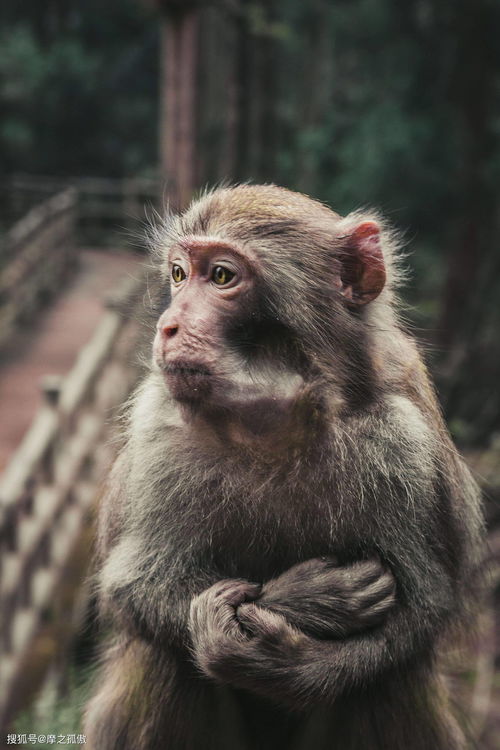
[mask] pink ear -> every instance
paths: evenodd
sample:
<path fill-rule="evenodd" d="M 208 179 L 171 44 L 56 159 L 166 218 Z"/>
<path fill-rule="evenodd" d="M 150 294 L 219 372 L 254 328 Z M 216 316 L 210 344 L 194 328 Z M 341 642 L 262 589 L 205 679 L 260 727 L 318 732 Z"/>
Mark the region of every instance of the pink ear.
<path fill-rule="evenodd" d="M 345 256 L 342 258 L 341 279 L 341 293 L 351 304 L 362 305 L 368 303 L 377 297 L 383 289 L 386 279 L 386 273 L 380 238 L 380 228 L 374 221 L 365 221 L 358 225 L 349 238 Z"/>

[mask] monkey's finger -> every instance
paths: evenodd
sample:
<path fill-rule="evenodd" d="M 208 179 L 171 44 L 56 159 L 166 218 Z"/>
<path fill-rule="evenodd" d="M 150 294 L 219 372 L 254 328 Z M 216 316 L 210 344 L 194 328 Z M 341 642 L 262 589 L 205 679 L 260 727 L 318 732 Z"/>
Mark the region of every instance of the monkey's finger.
<path fill-rule="evenodd" d="M 391 573 L 386 573 L 358 593 L 363 606 L 368 607 L 387 596 L 395 596 L 396 584 L 394 578 Z"/>
<path fill-rule="evenodd" d="M 377 580 L 383 574 L 383 568 L 378 561 L 357 561 L 354 563 L 331 570 L 332 583 L 336 583 L 340 586 L 347 592 L 352 591 L 358 591 Z"/>
<path fill-rule="evenodd" d="M 361 585 L 366 586 L 374 582 L 387 572 L 382 563 L 378 558 L 371 558 L 373 559 L 358 561 L 349 566 L 348 570 L 351 576 Z"/>
<path fill-rule="evenodd" d="M 329 567 L 338 567 L 339 565 L 338 557 L 334 555 L 331 555 L 327 556 L 323 556 L 319 558 L 319 561 L 326 564 Z"/>
<path fill-rule="evenodd" d="M 201 595 L 192 601 L 190 609 L 189 625 L 191 633 L 195 642 L 202 641 L 206 639 L 206 633 L 212 633 L 240 639 L 244 634 L 235 613 L 235 608 L 229 604 L 222 598 L 217 599 L 213 596 L 205 596 Z"/>
<path fill-rule="evenodd" d="M 318 558 L 311 558 L 294 565 L 282 574 L 277 580 L 281 580 L 285 579 L 288 581 L 294 580 L 305 581 L 311 577 L 323 574 L 337 568 L 338 564 L 337 557 L 333 556 L 325 556 Z"/>
<path fill-rule="evenodd" d="M 360 619 L 365 625 L 370 624 L 376 624 L 395 606 L 396 602 L 394 594 L 388 594 L 386 597 L 376 602 L 366 609 L 362 610 L 359 614 Z"/>
<path fill-rule="evenodd" d="M 252 601 L 259 596 L 261 589 L 260 584 L 252 583 L 242 579 L 225 579 L 216 583 L 207 591 L 214 599 L 234 607 L 245 601 Z"/>
<path fill-rule="evenodd" d="M 286 630 L 291 629 L 285 619 L 280 615 L 270 610 L 264 609 L 253 603 L 245 603 L 238 607 L 236 614 L 239 622 L 246 632 L 254 636 L 266 637 L 267 636 L 274 636 L 278 633 Z"/>
<path fill-rule="evenodd" d="M 243 603 L 236 609 L 236 616 L 240 624 L 247 633 L 251 635 L 257 635 L 261 630 L 262 613 L 264 610 L 260 607 L 257 611 L 257 606 L 253 603 Z"/>
<path fill-rule="evenodd" d="M 261 584 L 252 583 L 245 581 L 237 581 L 234 586 L 229 588 L 224 597 L 225 601 L 235 608 L 244 602 L 251 602 L 259 597 L 261 590 Z"/>

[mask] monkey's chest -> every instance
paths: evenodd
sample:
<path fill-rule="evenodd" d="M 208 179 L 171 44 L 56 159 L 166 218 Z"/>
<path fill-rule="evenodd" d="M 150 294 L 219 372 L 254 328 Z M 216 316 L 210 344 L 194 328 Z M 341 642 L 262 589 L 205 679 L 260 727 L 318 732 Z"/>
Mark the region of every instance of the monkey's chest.
<path fill-rule="evenodd" d="M 268 481 L 236 493 L 223 493 L 219 499 L 220 507 L 224 509 L 218 523 L 211 523 L 208 530 L 212 556 L 217 568 L 229 576 L 260 580 L 279 573 L 297 562 L 319 556 L 339 553 L 345 541 L 339 502 L 332 487 L 321 486 L 313 477 L 310 481 Z"/>

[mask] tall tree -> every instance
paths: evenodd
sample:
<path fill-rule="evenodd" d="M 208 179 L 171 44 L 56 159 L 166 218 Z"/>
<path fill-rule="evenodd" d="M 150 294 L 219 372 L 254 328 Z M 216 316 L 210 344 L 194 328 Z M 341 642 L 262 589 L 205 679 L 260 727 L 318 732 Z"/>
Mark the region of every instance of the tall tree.
<path fill-rule="evenodd" d="M 167 179 L 167 194 L 173 208 L 182 208 L 189 200 L 197 184 L 198 166 L 196 125 L 197 121 L 198 79 L 198 57 L 200 4 L 194 0 L 158 0 L 157 4 L 162 12 L 160 94 L 160 123 L 159 134 L 161 175 Z"/>

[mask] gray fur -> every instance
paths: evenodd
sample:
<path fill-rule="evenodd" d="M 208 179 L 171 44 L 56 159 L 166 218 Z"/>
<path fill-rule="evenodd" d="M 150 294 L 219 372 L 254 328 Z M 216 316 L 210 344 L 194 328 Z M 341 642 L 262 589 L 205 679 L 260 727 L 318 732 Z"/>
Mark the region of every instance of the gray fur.
<path fill-rule="evenodd" d="M 355 213 L 343 219 L 318 202 L 273 186 L 239 186 L 205 194 L 180 217 L 170 217 L 151 234 L 157 259 L 166 280 L 165 258 L 171 245 L 195 235 L 232 243 L 255 264 L 262 305 L 269 320 L 279 321 L 289 339 L 287 346 L 265 345 L 252 356 L 221 349 L 218 361 L 221 399 L 229 399 L 221 414 L 176 403 L 167 390 L 161 367 L 154 365 L 131 403 L 127 439 L 100 514 L 101 599 L 117 621 L 120 639 L 110 652 L 102 686 L 88 709 L 87 730 L 93 750 L 218 750 L 222 749 L 459 750 L 467 745 L 450 713 L 434 664 L 440 641 L 463 617 L 479 580 L 482 527 L 478 490 L 451 443 L 415 344 L 399 325 L 395 308 L 397 241 L 382 223 L 388 283 L 378 298 L 359 311 L 347 305 L 334 283 L 353 228 L 373 215 Z"/>

